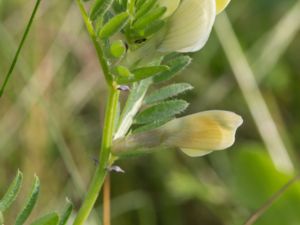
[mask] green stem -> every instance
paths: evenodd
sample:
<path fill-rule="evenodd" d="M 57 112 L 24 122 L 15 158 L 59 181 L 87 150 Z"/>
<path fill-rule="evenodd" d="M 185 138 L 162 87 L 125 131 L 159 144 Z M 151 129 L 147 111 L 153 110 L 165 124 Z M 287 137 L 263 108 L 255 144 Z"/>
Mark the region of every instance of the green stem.
<path fill-rule="evenodd" d="M 23 36 L 19 45 L 16 53 L 13 60 L 8 72 L 6 75 L 5 79 L 2 86 L 1 85 L 0 94 L 0 98 L 1 98 L 3 94 L 9 80 L 14 69 L 19 56 L 21 50 L 27 37 L 29 32 L 35 16 L 38 8 L 40 4 L 41 0 L 37 0 L 35 5 L 28 23 L 24 32 Z"/>
<path fill-rule="evenodd" d="M 110 152 L 112 143 L 114 129 L 114 125 L 118 102 L 119 96 L 119 92 L 116 87 L 108 64 L 104 56 L 104 53 L 100 45 L 97 40 L 97 37 L 92 24 L 82 3 L 81 0 L 76 0 L 90 37 L 92 40 L 97 53 L 98 59 L 103 71 L 104 76 L 109 86 L 109 96 L 106 108 L 104 125 L 103 126 L 103 134 L 102 139 L 101 150 L 99 156 L 99 163 L 96 169 L 95 173 L 93 177 L 86 196 L 82 205 L 77 215 L 73 224 L 76 225 L 81 225 L 85 222 L 89 215 L 97 199 L 105 178 L 107 173 L 107 168 L 109 165 Z"/>
<path fill-rule="evenodd" d="M 97 40 L 97 36 L 94 29 L 91 21 L 81 1 L 82 0 L 76 0 L 77 4 L 79 8 L 83 19 L 90 37 L 91 38 L 97 53 L 98 59 L 103 71 L 104 76 L 109 86 L 113 86 L 113 80 L 112 75 L 110 72 L 109 66 L 104 56 L 104 53 L 100 45 Z"/>
<path fill-rule="evenodd" d="M 113 88 L 110 88 L 110 92 L 106 109 L 104 126 L 103 131 L 102 143 L 101 148 L 99 159 L 99 163 L 84 201 L 77 215 L 73 225 L 82 225 L 88 217 L 96 201 L 102 186 L 107 173 L 107 167 L 109 164 L 110 151 L 112 143 L 115 117 L 118 103 L 119 95 L 119 91 Z"/>

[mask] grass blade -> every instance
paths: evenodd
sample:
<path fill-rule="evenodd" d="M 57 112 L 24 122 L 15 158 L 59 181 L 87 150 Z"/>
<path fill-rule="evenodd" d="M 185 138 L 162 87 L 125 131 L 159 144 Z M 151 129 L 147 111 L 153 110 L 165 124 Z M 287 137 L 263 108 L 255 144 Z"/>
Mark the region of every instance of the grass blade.
<path fill-rule="evenodd" d="M 13 60 L 8 72 L 6 75 L 5 79 L 1 87 L 0 92 L 0 98 L 1 98 L 4 92 L 5 88 L 6 87 L 9 80 L 14 69 L 19 56 L 21 50 L 27 37 L 32 24 L 34 18 L 36 14 L 38 8 L 40 4 L 41 0 L 37 0 L 34 8 L 28 23 L 27 25 L 24 33 Z"/>

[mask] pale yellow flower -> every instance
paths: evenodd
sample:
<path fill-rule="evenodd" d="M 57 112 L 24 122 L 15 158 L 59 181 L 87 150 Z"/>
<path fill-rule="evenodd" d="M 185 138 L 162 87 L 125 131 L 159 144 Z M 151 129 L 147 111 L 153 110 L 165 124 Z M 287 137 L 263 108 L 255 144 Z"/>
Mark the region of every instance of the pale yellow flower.
<path fill-rule="evenodd" d="M 177 148 L 186 154 L 192 157 L 203 156 L 213 151 L 226 149 L 234 143 L 236 130 L 241 125 L 243 121 L 241 117 L 233 112 L 217 110 L 212 110 L 198 113 L 175 119 L 156 129 L 142 133 L 131 135 L 127 137 L 115 140 L 112 149 L 112 153 L 119 156 L 150 152 L 157 149 L 168 149 Z"/>
<path fill-rule="evenodd" d="M 159 46 L 159 50 L 163 52 L 194 52 L 200 50 L 204 46 L 208 39 L 210 34 L 217 14 L 223 10 L 228 4 L 230 0 L 182 0 L 179 4 L 179 0 L 159 0 L 160 4 L 168 8 L 167 12 L 167 16 L 174 12 L 170 17 L 167 22 L 166 28 L 163 40 Z"/>

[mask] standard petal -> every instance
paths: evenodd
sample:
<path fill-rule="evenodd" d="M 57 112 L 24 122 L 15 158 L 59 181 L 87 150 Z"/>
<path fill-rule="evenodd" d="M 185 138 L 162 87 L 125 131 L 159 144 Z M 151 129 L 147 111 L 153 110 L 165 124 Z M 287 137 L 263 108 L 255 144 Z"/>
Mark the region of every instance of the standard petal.
<path fill-rule="evenodd" d="M 170 52 L 174 51 L 179 52 L 194 52 L 200 50 L 204 46 L 207 41 L 212 29 L 213 24 L 215 20 L 216 12 L 216 4 L 215 0 L 184 0 L 175 12 L 170 18 L 167 24 L 166 33 L 162 42 L 159 47 L 159 50 L 165 52 Z"/>
<path fill-rule="evenodd" d="M 178 130 L 171 137 L 170 135 L 167 141 L 166 140 L 166 145 L 172 145 L 182 149 L 183 152 L 190 156 L 201 156 L 207 154 L 212 151 L 217 150 L 221 150 L 230 147 L 234 143 L 236 130 L 243 122 L 242 118 L 238 115 L 232 112 L 224 111 L 214 110 L 199 113 L 188 116 L 174 120 L 169 123 L 165 125 L 164 129 L 171 131 L 172 130 Z"/>
<path fill-rule="evenodd" d="M 230 0 L 216 0 L 216 13 L 218 14 L 224 10 L 227 6 L 229 4 Z"/>
<path fill-rule="evenodd" d="M 165 18 L 173 14 L 178 7 L 180 3 L 180 0 L 158 0 L 158 3 L 162 6 L 167 8 L 167 10 L 164 14 L 163 17 Z"/>

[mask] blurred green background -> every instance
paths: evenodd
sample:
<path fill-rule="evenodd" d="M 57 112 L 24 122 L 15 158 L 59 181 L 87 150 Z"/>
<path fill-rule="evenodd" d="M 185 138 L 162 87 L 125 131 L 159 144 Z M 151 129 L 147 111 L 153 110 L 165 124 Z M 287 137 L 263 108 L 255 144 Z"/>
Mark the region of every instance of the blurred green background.
<path fill-rule="evenodd" d="M 244 124 L 238 131 L 235 145 L 231 149 L 199 158 L 189 158 L 180 152 L 167 151 L 119 162 L 126 174 L 112 174 L 112 224 L 125 225 L 133 224 L 148 225 L 240 225 L 275 192 L 298 172 L 300 159 L 300 60 L 300 0 L 248 0 L 238 1 L 232 0 L 225 14 L 219 15 L 211 38 L 203 50 L 192 55 L 193 63 L 176 80 L 192 83 L 195 89 L 184 96 L 191 104 L 186 114 L 212 109 L 224 109 L 236 112 L 244 117 Z M 6 217 L 9 225 L 31 185 L 34 173 L 40 177 L 42 185 L 39 203 L 34 212 L 36 216 L 54 209 L 61 209 L 67 195 L 78 209 L 95 166 L 93 158 L 97 156 L 101 138 L 101 131 L 106 93 L 105 84 L 99 68 L 93 47 L 83 26 L 81 18 L 74 1 L 51 0 L 42 2 L 36 19 L 4 97 L 0 99 L 0 197 L 18 169 L 24 172 L 25 182 L 18 202 Z M 34 0 L 0 0 L 0 81 L 2 82 L 11 62 L 34 4 Z M 260 225 L 300 225 L 300 182 L 290 187 L 255 224 Z M 88 224 L 100 224 L 101 216 L 100 200 Z"/>

